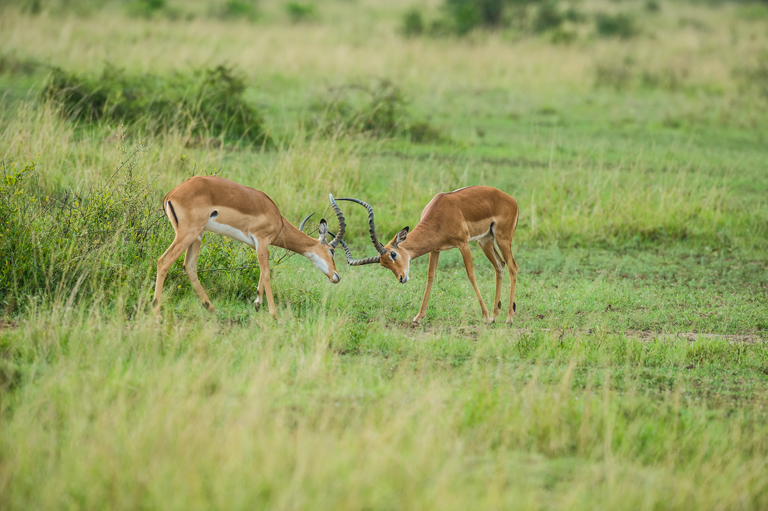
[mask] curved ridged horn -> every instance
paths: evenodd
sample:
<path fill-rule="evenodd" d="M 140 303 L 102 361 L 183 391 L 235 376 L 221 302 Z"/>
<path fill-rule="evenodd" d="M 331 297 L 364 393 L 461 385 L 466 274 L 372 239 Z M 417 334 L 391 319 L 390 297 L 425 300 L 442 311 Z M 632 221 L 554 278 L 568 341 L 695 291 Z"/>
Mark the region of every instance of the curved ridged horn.
<path fill-rule="evenodd" d="M 379 241 L 375 232 L 374 215 L 373 208 L 365 202 L 357 199 L 351 198 L 341 198 L 337 200 L 344 200 L 354 202 L 359 204 L 363 206 L 367 209 L 369 213 L 368 217 L 369 221 L 369 230 L 371 239 L 376 250 L 381 254 L 385 254 L 386 250 L 383 245 Z"/>
<path fill-rule="evenodd" d="M 313 213 L 304 218 L 300 224 L 299 229 L 299 230 L 303 232 L 303 229 L 306 223 L 315 213 L 313 211 Z"/>
<path fill-rule="evenodd" d="M 339 229 L 338 233 L 329 244 L 333 248 L 335 248 L 339 242 L 343 242 L 343 237 L 345 232 L 346 226 L 344 217 L 341 211 L 333 197 L 332 194 L 329 194 L 330 201 L 333 208 L 335 212 L 339 222 Z"/>
<path fill-rule="evenodd" d="M 364 265 L 376 263 L 380 263 L 380 256 L 375 256 L 357 260 L 354 259 L 348 246 L 343 240 L 339 240 L 346 253 L 346 256 L 348 264 L 354 266 Z M 329 232 L 330 236 L 334 234 Z"/>

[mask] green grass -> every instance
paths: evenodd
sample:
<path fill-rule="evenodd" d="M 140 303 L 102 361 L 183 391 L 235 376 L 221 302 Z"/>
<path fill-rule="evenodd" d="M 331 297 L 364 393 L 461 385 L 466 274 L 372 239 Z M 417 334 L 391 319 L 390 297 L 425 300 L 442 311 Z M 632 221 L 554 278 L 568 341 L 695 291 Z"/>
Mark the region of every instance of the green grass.
<path fill-rule="evenodd" d="M 631 12 L 641 32 L 630 40 L 602 40 L 578 29 L 571 44 L 553 45 L 548 37 L 505 31 L 474 31 L 465 38 L 402 37 L 399 23 L 412 2 L 360 2 L 319 2 L 313 23 L 293 24 L 282 2 L 259 2 L 257 19 L 221 21 L 206 2 L 172 3 L 149 19 L 128 17 L 119 4 L 45 7 L 37 15 L 4 6 L 0 16 L 0 157 L 3 161 L 2 199 L 0 246 L 0 508 L 5 509 L 731 509 L 756 510 L 768 507 L 768 255 L 768 174 L 765 169 L 768 104 L 760 80 L 761 53 L 768 50 L 768 19 L 744 16 L 744 7 L 669 3 L 653 14 L 636 5 L 590 1 L 582 7 L 588 14 Z M 265 191 L 295 225 L 312 210 L 331 219 L 326 194 L 358 197 L 374 204 L 379 235 L 388 240 L 405 225 L 413 227 L 433 194 L 473 184 L 493 185 L 516 197 L 522 215 L 512 248 L 519 266 L 515 324 L 485 326 L 458 251 L 443 252 L 426 317 L 416 329 L 409 324 L 420 305 L 426 279 L 427 258 L 415 260 L 406 286 L 379 266 L 349 267 L 337 257 L 341 283 L 332 286 L 308 261 L 273 250 L 271 272 L 280 321 L 253 309 L 257 269 L 253 251 L 207 234 L 200 256 L 201 281 L 217 310 L 206 312 L 177 261 L 166 282 L 161 319 L 149 312 L 157 258 L 174 237 L 167 221 L 137 237 L 160 213 L 159 198 L 193 172 L 221 175 Z M 95 77 L 107 62 L 133 75 L 172 76 L 225 63 L 245 78 L 244 99 L 262 115 L 274 148 L 198 144 L 173 127 L 143 137 L 112 122 L 74 123 L 38 99 L 50 67 Z M 311 116 L 330 88 L 384 79 L 400 87 L 409 119 L 426 121 L 444 135 L 425 144 L 356 132 L 316 133 Z M 373 255 L 362 207 L 343 205 L 355 256 Z M 494 294 L 493 268 L 474 245 L 475 273 L 487 305 Z M 35 170 L 17 186 L 5 178 L 32 162 Z M 78 196 L 78 206 L 62 210 L 56 201 Z M 421 6 L 430 20 L 439 13 L 435 2 Z"/>

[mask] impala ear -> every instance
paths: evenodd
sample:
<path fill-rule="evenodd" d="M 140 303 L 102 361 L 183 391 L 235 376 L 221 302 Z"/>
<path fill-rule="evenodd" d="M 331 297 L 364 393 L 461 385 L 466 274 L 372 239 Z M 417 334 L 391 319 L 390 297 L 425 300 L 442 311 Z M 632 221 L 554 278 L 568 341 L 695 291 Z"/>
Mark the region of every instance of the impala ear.
<path fill-rule="evenodd" d="M 397 248 L 399 244 L 406 240 L 408 232 L 409 232 L 409 227 L 407 226 L 401 230 L 396 236 L 393 242 L 393 248 Z"/>
<path fill-rule="evenodd" d="M 328 232 L 328 227 L 327 223 L 325 219 L 320 220 L 319 229 L 319 241 L 324 244 L 326 243 L 326 239 Z"/>

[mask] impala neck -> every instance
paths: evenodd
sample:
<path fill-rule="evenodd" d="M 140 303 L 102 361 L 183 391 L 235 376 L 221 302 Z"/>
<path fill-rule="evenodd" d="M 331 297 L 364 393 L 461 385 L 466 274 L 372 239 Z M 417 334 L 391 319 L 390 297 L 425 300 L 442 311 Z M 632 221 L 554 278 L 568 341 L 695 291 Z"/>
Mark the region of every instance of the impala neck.
<path fill-rule="evenodd" d="M 294 226 L 282 216 L 283 228 L 282 230 L 271 244 L 278 247 L 284 248 L 303 255 L 318 245 L 319 241 L 315 238 L 311 237 Z"/>
<path fill-rule="evenodd" d="M 407 236 L 406 240 L 399 244 L 399 248 L 406 250 L 412 259 L 419 257 L 440 248 L 441 244 L 440 239 L 434 236 L 433 231 L 430 227 L 423 222 L 420 222 Z"/>

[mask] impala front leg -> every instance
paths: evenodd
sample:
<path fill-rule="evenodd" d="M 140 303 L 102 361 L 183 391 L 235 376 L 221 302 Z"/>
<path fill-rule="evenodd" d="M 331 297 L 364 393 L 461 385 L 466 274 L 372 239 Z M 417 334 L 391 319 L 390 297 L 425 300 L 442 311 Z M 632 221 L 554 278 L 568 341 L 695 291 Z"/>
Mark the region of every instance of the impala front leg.
<path fill-rule="evenodd" d="M 426 314 L 428 303 L 438 264 L 440 254 L 439 250 L 437 251 L 430 252 L 429 257 L 429 261 L 428 278 L 426 287 L 421 307 L 418 314 L 413 318 L 412 323 L 416 326 Z"/>
<path fill-rule="evenodd" d="M 268 245 L 265 241 L 264 243 L 259 243 L 257 251 L 258 259 L 260 270 L 260 281 L 259 290 L 261 290 L 262 284 L 265 290 L 270 315 L 275 319 L 278 319 L 271 288 L 270 278 Z"/>
<path fill-rule="evenodd" d="M 257 297 L 254 301 L 254 307 L 256 311 L 258 311 L 263 301 L 263 292 L 264 288 L 263 283 L 263 272 L 260 267 L 260 277 L 257 286 Z"/>

